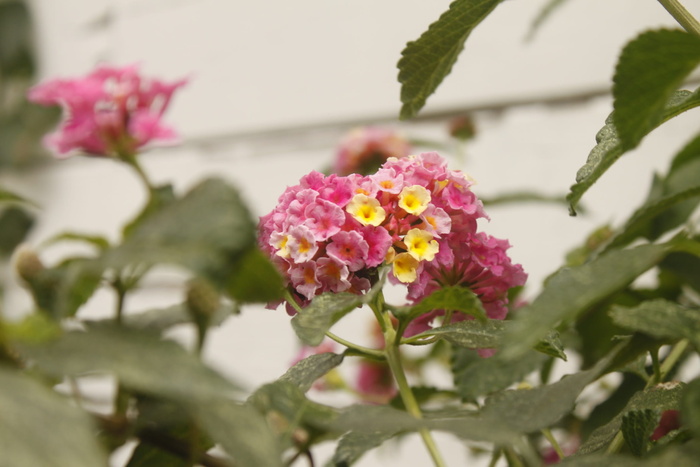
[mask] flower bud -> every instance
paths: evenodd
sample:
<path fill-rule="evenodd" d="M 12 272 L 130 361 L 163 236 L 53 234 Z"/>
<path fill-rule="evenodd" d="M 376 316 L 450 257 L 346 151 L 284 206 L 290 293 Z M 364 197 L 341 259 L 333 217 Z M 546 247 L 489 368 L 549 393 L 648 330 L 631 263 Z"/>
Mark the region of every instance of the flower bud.
<path fill-rule="evenodd" d="M 15 267 L 18 274 L 23 280 L 29 283 L 36 279 L 45 268 L 37 254 L 32 250 L 27 247 L 20 247 L 16 255 L 15 262 Z"/>
<path fill-rule="evenodd" d="M 201 278 L 196 278 L 189 281 L 187 285 L 186 303 L 189 311 L 196 320 L 202 319 L 207 320 L 220 308 L 220 296 L 218 292 L 209 281 Z"/>

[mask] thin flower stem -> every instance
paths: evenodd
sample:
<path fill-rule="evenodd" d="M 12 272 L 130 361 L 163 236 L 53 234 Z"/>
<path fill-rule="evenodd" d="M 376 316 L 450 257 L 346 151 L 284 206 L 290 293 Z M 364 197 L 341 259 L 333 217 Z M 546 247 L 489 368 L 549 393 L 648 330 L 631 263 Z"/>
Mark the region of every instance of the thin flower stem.
<path fill-rule="evenodd" d="M 653 372 L 654 372 L 651 378 L 647 380 L 647 385 L 652 383 L 656 383 L 661 381 L 661 373 L 660 364 L 658 356 L 658 348 L 657 348 L 650 351 L 651 361 L 652 359 Z"/>
<path fill-rule="evenodd" d="M 150 197 L 153 197 L 154 187 L 148 176 L 139 163 L 135 155 L 127 153 L 119 153 L 119 159 L 123 161 L 128 165 L 133 168 L 137 175 L 144 185 Z"/>
<path fill-rule="evenodd" d="M 556 439 L 552 434 L 550 429 L 546 428 L 541 430 L 541 431 L 544 436 L 549 442 L 559 457 L 560 460 L 562 460 L 566 457 L 561 447 Z"/>
<path fill-rule="evenodd" d="M 700 35 L 700 24 L 686 8 L 677 0 L 658 0 L 659 2 L 674 18 L 686 31 L 693 34 Z"/>
<path fill-rule="evenodd" d="M 401 398 L 408 412 L 416 418 L 420 420 L 424 417 L 407 380 L 401 361 L 398 344 L 400 340 L 393 328 L 389 328 L 385 333 L 386 345 L 385 352 L 388 363 L 396 381 Z M 427 428 L 420 428 L 419 433 L 436 467 L 445 467 L 445 463 L 430 432 Z"/>
<path fill-rule="evenodd" d="M 355 344 L 340 337 L 334 334 L 327 330 L 326 336 L 338 343 L 356 351 L 365 354 L 378 358 L 382 359 L 386 358 L 384 352 Z"/>

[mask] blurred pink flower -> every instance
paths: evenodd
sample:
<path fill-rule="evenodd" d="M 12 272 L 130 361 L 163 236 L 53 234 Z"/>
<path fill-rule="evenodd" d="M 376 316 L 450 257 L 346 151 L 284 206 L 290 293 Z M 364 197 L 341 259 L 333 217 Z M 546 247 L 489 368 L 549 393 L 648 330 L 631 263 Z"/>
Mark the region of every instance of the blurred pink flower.
<path fill-rule="evenodd" d="M 667 435 L 668 433 L 681 427 L 680 418 L 680 412 L 677 410 L 666 410 L 661 415 L 659 423 L 652 434 L 650 438 L 653 441 L 657 441 Z"/>
<path fill-rule="evenodd" d="M 45 142 L 49 148 L 61 155 L 74 151 L 80 151 L 97 156 L 133 156 L 138 149 L 155 140 L 171 142 L 177 139 L 176 132 L 160 120 L 168 106 L 174 92 L 186 83 L 185 79 L 171 83 L 141 77 L 135 65 L 120 67 L 101 66 L 84 77 L 72 79 L 54 79 L 33 87 L 28 94 L 29 100 L 40 105 L 63 107 L 65 116 L 57 131 L 47 136 Z"/>
<path fill-rule="evenodd" d="M 353 129 L 344 136 L 337 149 L 332 171 L 339 175 L 348 175 L 352 173 L 357 173 L 365 175 L 373 173 L 390 157 L 403 157 L 409 155 L 411 151 L 411 146 L 405 138 L 392 129 L 368 126 Z"/>

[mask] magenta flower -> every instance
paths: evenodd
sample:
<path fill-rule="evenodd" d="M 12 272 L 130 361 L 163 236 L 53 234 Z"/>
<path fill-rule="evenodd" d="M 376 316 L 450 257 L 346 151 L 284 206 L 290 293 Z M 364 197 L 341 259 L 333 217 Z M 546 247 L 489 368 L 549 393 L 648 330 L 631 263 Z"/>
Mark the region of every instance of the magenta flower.
<path fill-rule="evenodd" d="M 373 173 L 390 157 L 403 157 L 410 154 L 411 148 L 406 139 L 391 129 L 376 127 L 360 127 L 352 130 L 344 136 L 338 147 L 332 171 L 339 175 L 348 175 L 352 173 L 357 173 L 365 175 Z"/>
<path fill-rule="evenodd" d="M 136 66 L 117 67 L 101 66 L 83 78 L 69 79 L 54 79 L 31 88 L 28 95 L 30 101 L 47 106 L 59 105 L 64 108 L 65 116 L 57 131 L 47 136 L 44 143 L 61 156 L 73 151 L 80 151 L 97 156 L 120 157 L 132 157 L 138 149 L 155 140 L 171 142 L 177 139 L 176 132 L 160 120 L 168 106 L 174 92 L 186 83 L 184 79 L 170 84 L 141 77 Z"/>
<path fill-rule="evenodd" d="M 367 176 L 354 174 L 344 177 L 313 172 L 301 179 L 300 184 L 287 189 L 272 212 L 261 218 L 259 241 L 262 249 L 267 252 L 287 281 L 288 288 L 299 305 L 304 306 L 322 292 L 348 292 L 360 294 L 366 292 L 377 278 L 376 268 L 382 264 L 391 265 L 389 280 L 407 285 L 409 301 L 416 302 L 442 286 L 455 285 L 467 287 L 480 298 L 490 318 L 502 320 L 507 312 L 507 291 L 512 287 L 524 284 L 526 276 L 520 265 L 513 265 L 506 253 L 509 243 L 477 231 L 477 219 L 486 217 L 482 204 L 470 189 L 471 181 L 461 172 L 448 170 L 445 161 L 436 153 L 424 153 L 417 156 L 388 159 L 376 174 Z M 438 309 L 417 319 L 408 329 L 409 334 L 426 330 L 434 318 L 444 313 Z M 467 315 L 459 315 L 455 320 L 466 319 Z"/>

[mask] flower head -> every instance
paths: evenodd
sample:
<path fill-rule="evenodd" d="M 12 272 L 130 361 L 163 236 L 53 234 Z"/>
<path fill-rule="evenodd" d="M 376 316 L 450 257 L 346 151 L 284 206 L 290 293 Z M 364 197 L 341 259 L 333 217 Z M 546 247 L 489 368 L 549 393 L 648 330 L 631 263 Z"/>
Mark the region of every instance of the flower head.
<path fill-rule="evenodd" d="M 145 78 L 140 75 L 136 66 L 117 67 L 101 66 L 83 78 L 69 79 L 56 79 L 42 83 L 29 90 L 29 101 L 48 106 L 58 105 L 64 108 L 65 116 L 57 131 L 47 136 L 46 141 L 47 146 L 61 155 L 74 151 L 81 151 L 98 156 L 133 156 L 136 150 L 154 140 L 172 141 L 177 138 L 176 132 L 169 126 L 162 123 L 161 119 L 175 91 L 186 83 L 185 79 L 170 83 Z"/>
<path fill-rule="evenodd" d="M 477 219 L 486 217 L 482 204 L 470 189 L 472 182 L 461 172 L 448 170 L 445 160 L 436 153 L 424 153 L 417 156 L 388 159 L 375 175 L 325 176 L 315 171 L 301 179 L 300 184 L 287 189 L 272 212 L 261 218 L 259 242 L 285 276 L 290 291 L 301 306 L 305 306 L 314 296 L 327 291 L 365 293 L 377 278 L 376 268 L 382 264 L 390 265 L 389 280 L 408 286 L 408 300 L 416 302 L 443 285 L 466 286 L 479 297 L 491 318 L 502 319 L 507 311 L 507 290 L 524 283 L 526 276 L 519 265 L 513 265 L 505 252 L 510 244 L 477 231 Z M 441 311 L 437 310 L 416 319 L 408 332 L 424 330 Z"/>

